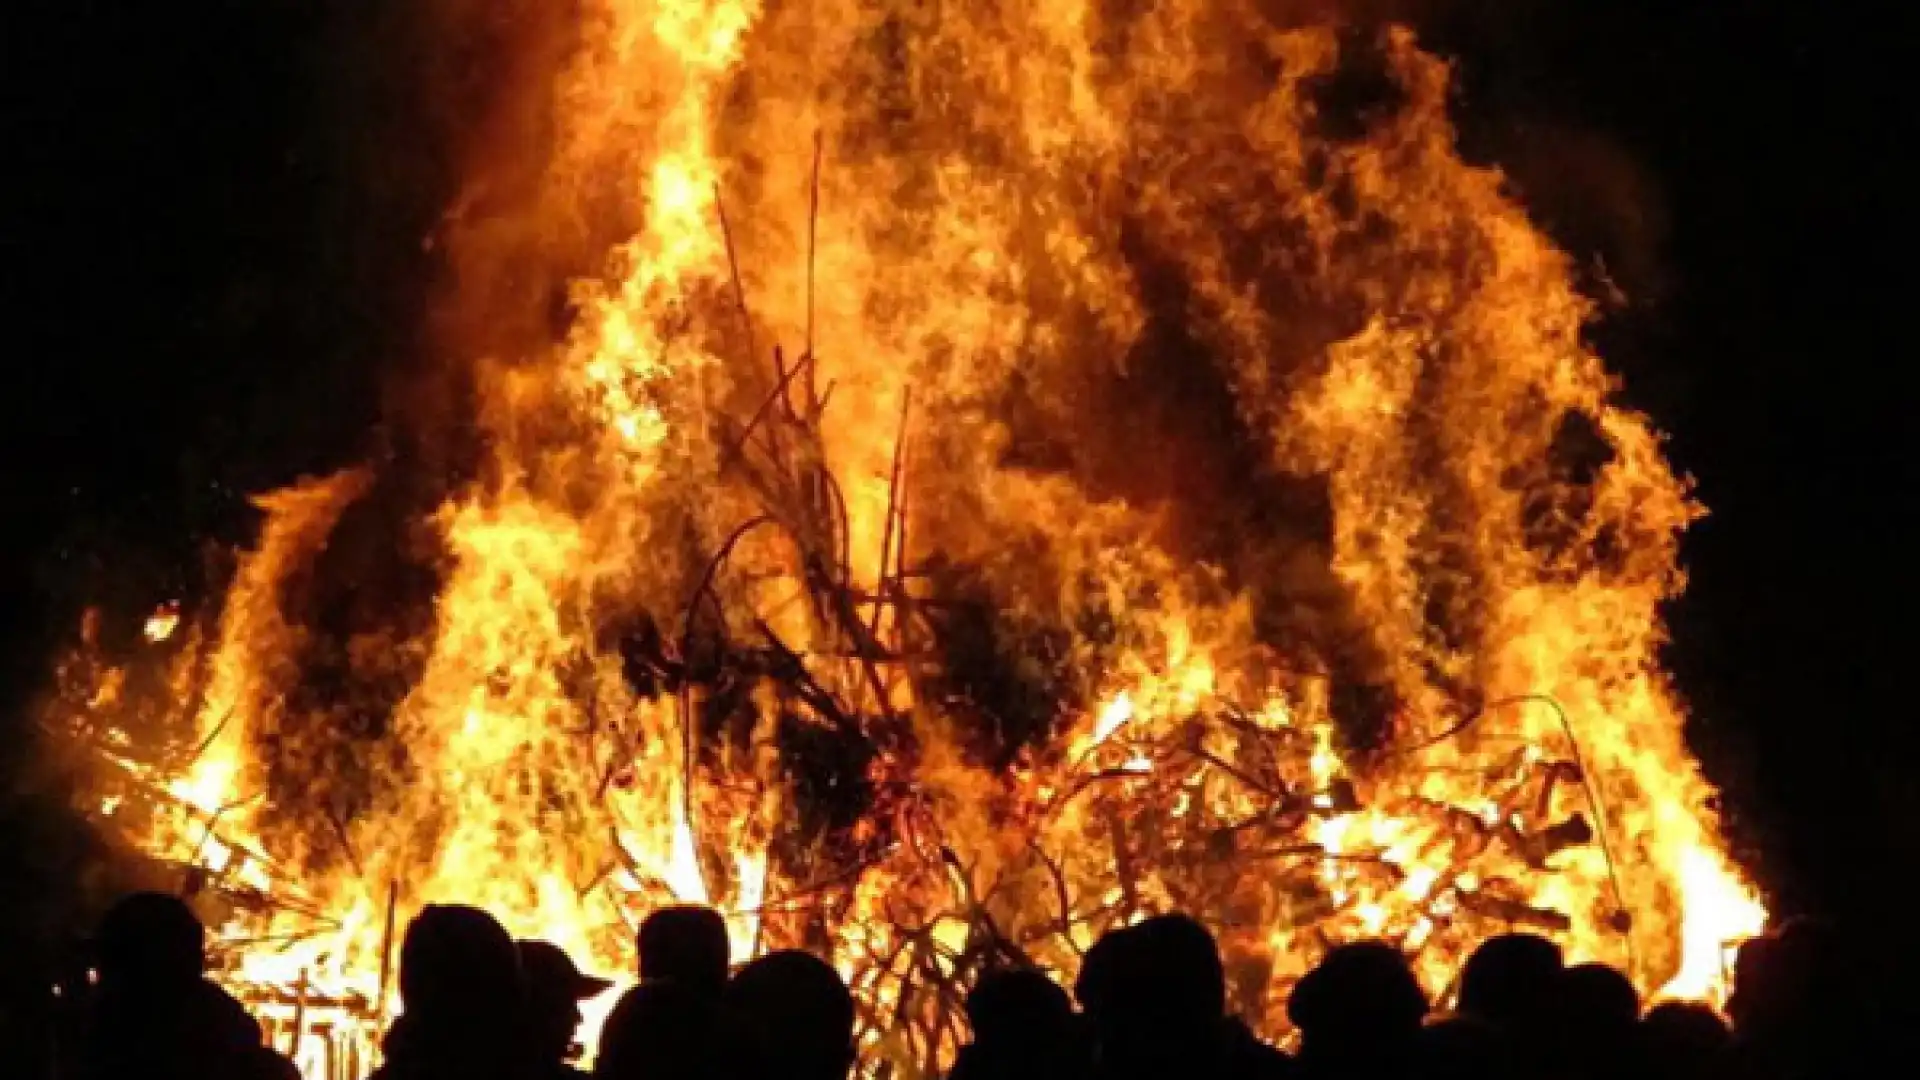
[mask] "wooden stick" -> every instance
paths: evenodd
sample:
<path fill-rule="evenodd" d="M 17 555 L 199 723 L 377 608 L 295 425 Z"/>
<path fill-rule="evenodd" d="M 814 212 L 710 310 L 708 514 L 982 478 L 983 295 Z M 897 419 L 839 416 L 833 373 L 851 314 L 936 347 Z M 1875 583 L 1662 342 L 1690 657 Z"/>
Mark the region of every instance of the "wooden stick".
<path fill-rule="evenodd" d="M 309 969 L 303 966 L 297 987 L 295 1007 L 287 1052 L 287 1056 L 296 1061 L 305 1025 L 305 1018 L 309 980 Z"/>
<path fill-rule="evenodd" d="M 364 872 L 360 861 L 350 841 L 344 824 L 336 814 L 330 801 L 323 808 L 323 815 L 331 828 L 357 878 L 364 877 Z"/>
<path fill-rule="evenodd" d="M 758 356 L 756 338 L 740 272 L 733 237 L 718 184 L 713 188 L 713 195 L 722 232 L 737 307 L 747 339 L 748 356 Z"/>
<path fill-rule="evenodd" d="M 883 594 L 887 591 L 886 584 L 890 579 L 890 568 L 894 555 L 894 532 L 896 517 L 902 504 L 902 482 L 906 432 L 912 398 L 912 389 L 910 385 L 903 389 L 900 416 L 895 442 L 883 528 L 883 541 L 876 582 L 876 592 Z M 883 617 L 886 610 L 886 605 L 875 603 L 869 629 L 872 637 L 878 642 Z M 904 560 L 904 548 L 900 554 Z"/>
<path fill-rule="evenodd" d="M 393 949 L 396 925 L 398 882 L 390 879 L 381 949 L 381 963 L 375 1011 L 376 1022 L 384 1019 L 385 1015 L 392 969 Z"/>

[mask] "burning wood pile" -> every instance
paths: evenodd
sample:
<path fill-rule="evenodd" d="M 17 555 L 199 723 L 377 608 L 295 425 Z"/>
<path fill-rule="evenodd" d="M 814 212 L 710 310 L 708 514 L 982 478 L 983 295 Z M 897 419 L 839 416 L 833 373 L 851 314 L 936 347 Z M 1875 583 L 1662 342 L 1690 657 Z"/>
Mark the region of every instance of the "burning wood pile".
<path fill-rule="evenodd" d="M 1459 160 L 1445 115 L 1447 72 L 1400 31 L 1357 37 L 1231 5 L 1166 3 L 1130 15 L 1053 2 L 931 18 L 913 4 L 825 14 L 803 5 L 590 3 L 575 36 L 536 18 L 510 35 L 528 54 L 469 166 L 486 207 L 439 237 L 456 289 L 435 324 L 460 368 L 465 455 L 450 480 L 405 454 L 272 493 L 221 604 L 163 610 L 131 648 L 87 642 L 68 663 L 48 721 L 95 763 L 85 802 L 217 910 L 238 984 L 318 1078 L 358 1067 L 388 1014 L 393 921 L 436 899 L 476 903 L 614 974 L 630 970 L 636 920 L 668 900 L 710 902 L 727 916 L 738 956 L 794 945 L 831 955 L 859 999 L 868 1076 L 931 1075 L 962 1041 L 961 994 L 987 966 L 1030 961 L 1069 979 L 1099 934 L 1161 910 L 1193 912 L 1221 936 L 1237 1012 L 1280 1037 L 1288 988 L 1332 943 L 1380 937 L 1405 950 L 1437 993 L 1478 940 L 1524 926 L 1677 996 L 1715 993 L 1724 946 L 1759 929 L 1765 914 L 1727 856 L 1657 656 L 1679 532 L 1696 512 L 1644 419 L 1614 404 L 1567 263 L 1485 171 Z"/>
<path fill-rule="evenodd" d="M 148 862 L 134 872 L 134 880 L 177 890 L 228 930 L 213 942 L 208 968 L 259 1020 L 268 1043 L 301 1063 L 308 1080 L 362 1080 L 375 1066 L 389 972 L 382 972 L 376 999 L 352 989 L 336 993 L 314 985 L 311 970 L 288 967 L 266 976 L 249 957 L 291 952 L 322 957 L 337 947 L 344 924 L 306 895 L 287 868 L 222 826 L 222 818 L 240 806 L 204 807 L 176 782 L 181 764 L 132 758 L 124 732 L 117 728 L 93 729 L 78 715 L 57 734 L 83 752 L 89 764 L 91 816 L 124 845 L 124 854 Z M 381 953 L 391 954 L 393 929 L 389 925 Z"/>

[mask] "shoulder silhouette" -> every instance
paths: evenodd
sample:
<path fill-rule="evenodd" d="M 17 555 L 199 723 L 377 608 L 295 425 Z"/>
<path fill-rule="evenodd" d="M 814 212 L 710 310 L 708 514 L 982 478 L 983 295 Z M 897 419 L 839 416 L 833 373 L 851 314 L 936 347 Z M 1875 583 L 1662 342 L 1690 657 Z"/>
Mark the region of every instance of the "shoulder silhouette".
<path fill-rule="evenodd" d="M 669 978 L 643 981 L 624 998 L 618 1014 L 608 1017 L 592 1075 L 598 1080 L 746 1080 L 751 1077 L 780 1075 L 763 1072 L 760 1049 L 732 1019 L 720 1000 Z"/>
<path fill-rule="evenodd" d="M 1482 1022 L 1467 1017 L 1453 1017 L 1425 1027 L 1420 1034 L 1417 1056 L 1418 1068 L 1416 1074 L 1423 1080 L 1525 1080 L 1527 1074 L 1522 1072 L 1511 1045 L 1500 1031 Z"/>

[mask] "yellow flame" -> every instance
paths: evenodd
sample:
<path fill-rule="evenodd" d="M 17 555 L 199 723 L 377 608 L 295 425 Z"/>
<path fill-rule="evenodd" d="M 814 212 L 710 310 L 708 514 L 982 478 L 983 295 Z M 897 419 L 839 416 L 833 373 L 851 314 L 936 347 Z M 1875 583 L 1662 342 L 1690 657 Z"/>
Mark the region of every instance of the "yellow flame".
<path fill-rule="evenodd" d="M 584 0 L 573 25 L 525 27 L 516 79 L 466 167 L 491 209 L 461 218 L 444 245 L 458 289 L 434 324 L 472 369 L 482 446 L 469 482 L 387 547 L 429 549 L 434 598 L 384 624 L 343 631 L 320 612 L 339 573 L 321 554 L 371 477 L 354 471 L 275 492 L 213 628 L 149 617 L 159 681 L 102 655 L 94 632 L 64 670 L 73 727 L 118 762 L 113 789 L 88 794 L 149 849 L 330 913 L 340 929 L 317 935 L 285 914 L 237 914 L 226 938 L 292 938 L 233 958 L 238 983 L 378 1002 L 387 925 L 434 901 L 472 901 L 608 973 L 632 970 L 632 924 L 676 898 L 722 909 L 737 961 L 758 948 L 829 942 L 861 1000 L 891 1016 L 909 979 L 907 929 L 954 950 L 976 909 L 1065 976 L 1097 932 L 1202 897 L 1230 955 L 1257 954 L 1274 976 L 1237 1003 L 1265 1033 L 1282 1029 L 1285 989 L 1331 942 L 1378 934 L 1402 944 L 1437 990 L 1477 939 L 1531 916 L 1576 955 L 1626 965 L 1642 989 L 1713 998 L 1724 992 L 1723 948 L 1764 926 L 1765 910 L 1718 838 L 1711 791 L 1686 749 L 1682 707 L 1659 666 L 1661 607 L 1680 588 L 1677 536 L 1699 511 L 1581 333 L 1590 312 L 1569 265 L 1490 171 L 1461 160 L 1447 116 L 1448 70 L 1397 28 L 1364 43 L 1310 19 L 1273 21 L 1255 4 L 765 4 L 750 0 Z M 992 622 L 989 678 L 932 686 L 924 676 L 956 566 Z M 822 799 L 793 776 L 792 729 L 863 741 L 865 764 Z M 728 647 L 751 648 L 761 671 L 798 663 L 809 681 L 699 674 Z M 816 810 L 858 788 L 878 793 L 859 821 L 802 837 Z M 989 766 L 980 734 L 1014 720 L 1041 733 Z M 1392 88 L 1362 111 L 1327 89 L 1352 76 Z M 146 779 L 173 804 L 150 816 L 124 810 Z M 193 751 L 142 765 L 147 730 Z M 1045 688 L 1045 703 L 987 701 L 1002 684 Z M 866 1051 L 902 1053 L 911 1040 L 874 1030 Z M 1559 844 L 1577 814 L 1598 840 Z M 1287 845 L 1243 839 L 1299 822 Z M 819 602 L 824 580 L 852 613 Z"/>
<path fill-rule="evenodd" d="M 1730 976 L 1729 952 L 1735 946 L 1764 932 L 1768 914 L 1750 887 L 1746 885 L 1718 853 L 1704 849 L 1693 849 L 1682 855 L 1680 869 L 1683 910 L 1680 969 L 1659 992 L 1662 997 L 1690 1000 L 1710 999 L 1725 990 Z"/>
<path fill-rule="evenodd" d="M 665 877 L 666 883 L 677 899 L 691 903 L 710 904 L 710 897 L 700 866 L 691 827 L 676 804 L 674 815 L 670 860 Z"/>
<path fill-rule="evenodd" d="M 1111 737 L 1134 716 L 1131 697 L 1125 691 L 1120 691 L 1101 710 L 1091 739 L 1093 746 L 1098 746 Z"/>

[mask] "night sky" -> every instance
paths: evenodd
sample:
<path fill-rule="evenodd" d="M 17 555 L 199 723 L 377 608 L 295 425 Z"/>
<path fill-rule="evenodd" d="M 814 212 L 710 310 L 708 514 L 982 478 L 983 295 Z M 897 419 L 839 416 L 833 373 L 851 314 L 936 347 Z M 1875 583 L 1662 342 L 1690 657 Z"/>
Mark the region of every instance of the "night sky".
<path fill-rule="evenodd" d="M 1888 874 L 1920 856 L 1920 783 L 1915 783 L 1908 534 L 1915 457 L 1902 430 L 1912 397 L 1895 389 L 1911 351 L 1909 224 L 1896 166 L 1911 126 L 1910 65 L 1887 28 L 1824 6 L 1598 0 L 1408 3 L 1428 43 L 1461 61 L 1460 119 L 1469 154 L 1506 165 L 1537 216 L 1588 265 L 1601 265 L 1633 300 L 1594 331 L 1636 405 L 1651 413 L 1714 514 L 1692 533 L 1685 554 L 1695 585 L 1673 613 L 1672 665 L 1697 715 L 1695 742 L 1726 796 L 1736 839 L 1783 906 L 1869 918 L 1905 907 Z M 442 142 L 459 102 L 426 92 L 417 76 L 441 59 L 417 26 L 395 3 L 329 5 L 278 0 L 24 0 L 0 15 L 1 297 L 7 365 L 0 401 L 0 763 L 0 922 L 46 880 L 11 869 L 43 832 L 17 766 L 29 750 L 25 709 L 81 599 L 109 598 L 129 613 L 194 586 L 203 547 L 244 541 L 247 494 L 357 459 L 372 445 L 389 376 L 416 359 L 429 258 L 419 243 L 450 191 Z"/>

